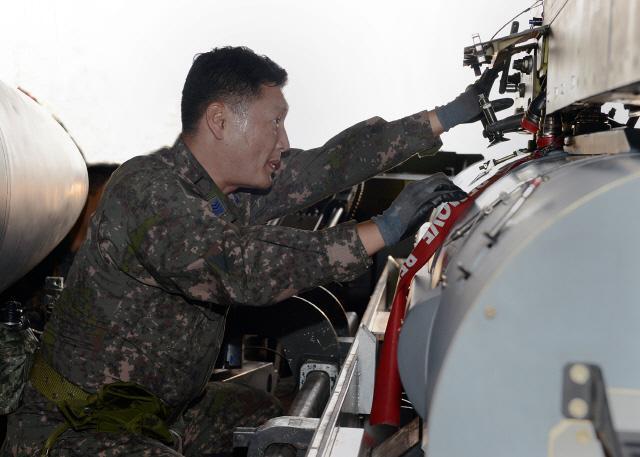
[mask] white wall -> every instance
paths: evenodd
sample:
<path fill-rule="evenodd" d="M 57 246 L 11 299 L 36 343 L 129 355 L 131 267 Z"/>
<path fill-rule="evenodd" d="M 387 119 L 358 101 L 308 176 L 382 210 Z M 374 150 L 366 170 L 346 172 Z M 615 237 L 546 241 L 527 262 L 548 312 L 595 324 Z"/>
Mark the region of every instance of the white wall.
<path fill-rule="evenodd" d="M 307 148 L 318 145 L 349 125 L 377 114 L 391 120 L 451 100 L 474 79 L 472 70 L 462 67 L 462 49 L 471 43 L 471 34 L 478 31 L 485 40 L 511 17 L 531 4 L 533 0 L 452 0 L 448 1 L 332 0 L 313 1 L 291 0 L 235 0 L 230 2 L 195 0 L 177 2 L 117 0 L 80 2 L 72 0 L 43 1 L 29 0 L 6 0 L 0 15 L 0 80 L 26 88 L 64 121 L 91 162 L 119 162 L 173 142 L 180 129 L 180 97 L 182 85 L 194 54 L 224 45 L 246 45 L 261 53 L 266 54 L 288 70 L 289 82 L 285 92 L 291 107 L 286 126 L 293 146 Z M 468 153 L 486 152 L 479 124 L 472 126 L 462 126 L 443 136 L 445 149 Z M 521 136 L 503 146 L 508 150 L 521 146 L 526 138 Z M 528 13 L 521 18 L 521 29 L 527 27 Z"/>

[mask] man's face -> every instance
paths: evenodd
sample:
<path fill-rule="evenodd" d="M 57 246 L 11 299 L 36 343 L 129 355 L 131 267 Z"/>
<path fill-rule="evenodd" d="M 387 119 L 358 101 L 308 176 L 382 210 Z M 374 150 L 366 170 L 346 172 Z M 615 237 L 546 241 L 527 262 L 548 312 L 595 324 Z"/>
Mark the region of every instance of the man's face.
<path fill-rule="evenodd" d="M 263 86 L 260 96 L 247 102 L 243 113 L 232 112 L 229 118 L 231 124 L 226 126 L 229 135 L 224 138 L 229 150 L 230 168 L 230 184 L 237 187 L 267 189 L 272 185 L 272 174 L 279 169 L 282 152 L 290 148 L 284 124 L 288 106 L 280 87 L 268 86 Z"/>

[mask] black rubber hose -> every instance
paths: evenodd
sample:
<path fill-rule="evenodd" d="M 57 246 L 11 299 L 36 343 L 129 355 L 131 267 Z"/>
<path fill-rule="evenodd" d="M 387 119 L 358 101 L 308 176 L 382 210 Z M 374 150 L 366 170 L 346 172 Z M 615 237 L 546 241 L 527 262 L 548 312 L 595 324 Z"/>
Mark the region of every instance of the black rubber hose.
<path fill-rule="evenodd" d="M 519 113 L 514 115 L 513 115 L 497 121 L 494 123 L 486 127 L 486 131 L 491 132 L 510 132 L 519 130 L 523 115 L 523 113 Z"/>

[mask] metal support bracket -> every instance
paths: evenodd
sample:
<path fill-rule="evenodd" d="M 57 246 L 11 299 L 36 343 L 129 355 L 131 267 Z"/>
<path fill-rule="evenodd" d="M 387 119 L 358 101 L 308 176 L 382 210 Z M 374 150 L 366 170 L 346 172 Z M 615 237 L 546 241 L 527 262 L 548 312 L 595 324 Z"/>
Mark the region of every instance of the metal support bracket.
<path fill-rule="evenodd" d="M 564 416 L 571 419 L 587 420 L 592 422 L 596 435 L 602 444 L 607 457 L 623 457 L 620 444 L 613 423 L 611 413 L 609 409 L 604 379 L 600 368 L 596 365 L 584 363 L 568 363 L 563 370 L 563 387 L 562 410 Z"/>
<path fill-rule="evenodd" d="M 298 417 L 282 416 L 270 420 L 259 427 L 237 427 L 234 432 L 233 441 L 234 448 L 247 448 L 247 457 L 265 457 L 282 454 L 282 447 L 289 448 L 288 454 L 302 457 L 305 453 L 319 422 L 319 419 Z"/>
<path fill-rule="evenodd" d="M 302 387 L 305 381 L 308 374 L 314 371 L 319 371 L 323 372 L 327 374 L 330 380 L 330 389 L 333 390 L 338 374 L 338 369 L 337 365 L 318 362 L 310 361 L 303 364 L 300 368 L 299 387 Z"/>

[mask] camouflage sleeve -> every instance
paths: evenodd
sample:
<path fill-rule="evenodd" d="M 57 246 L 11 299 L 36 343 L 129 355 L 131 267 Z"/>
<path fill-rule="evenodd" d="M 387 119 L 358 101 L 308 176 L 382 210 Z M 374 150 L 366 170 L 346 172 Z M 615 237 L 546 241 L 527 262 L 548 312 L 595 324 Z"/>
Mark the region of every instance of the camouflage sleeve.
<path fill-rule="evenodd" d="M 442 144 L 439 138 L 434 136 L 427 116 L 427 110 L 392 122 L 375 117 L 357 124 L 338 134 L 321 147 L 309 150 L 292 149 L 283 154 L 281 167 L 275 176 L 271 191 L 265 194 L 252 196 L 249 211 L 251 223 L 263 223 L 274 218 L 306 207 L 330 195 L 350 187 L 397 165 L 418 153 L 434 154 Z"/>
<path fill-rule="evenodd" d="M 315 232 L 275 226 L 245 226 L 236 224 L 212 213 L 209 203 L 183 190 L 178 182 L 155 177 L 153 182 L 139 180 L 137 190 L 123 192 L 123 197 L 139 199 L 143 205 L 127 204 L 131 210 L 125 216 L 127 233 L 108 233 L 111 229 L 107 227 L 101 229 L 100 238 L 111 241 L 100 243 L 103 254 L 110 257 L 109 262 L 139 281 L 194 300 L 230 305 L 235 304 L 262 305 L 280 301 L 303 289 L 332 281 L 350 280 L 366 271 L 371 262 L 357 234 L 354 223 L 341 224 L 331 229 Z M 117 227 L 125 224 L 112 224 L 108 227 Z M 113 242 L 118 237 L 122 242 Z M 141 199 L 139 193 L 146 194 Z"/>

